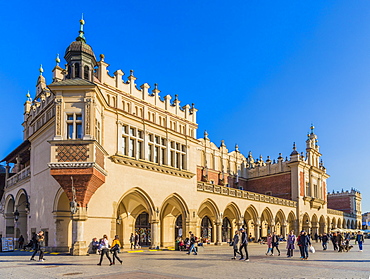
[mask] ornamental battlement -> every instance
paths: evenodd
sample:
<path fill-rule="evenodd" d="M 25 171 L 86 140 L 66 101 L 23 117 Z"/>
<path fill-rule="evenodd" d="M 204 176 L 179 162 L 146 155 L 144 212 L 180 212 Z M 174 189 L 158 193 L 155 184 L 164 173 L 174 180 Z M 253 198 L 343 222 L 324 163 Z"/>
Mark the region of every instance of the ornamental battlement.
<path fill-rule="evenodd" d="M 342 191 L 338 191 L 336 192 L 333 190 L 332 192 L 328 192 L 328 196 L 357 196 L 361 197 L 361 192 L 358 190 L 354 188 L 351 188 L 351 190 L 346 190 L 345 192 L 342 188 Z"/>

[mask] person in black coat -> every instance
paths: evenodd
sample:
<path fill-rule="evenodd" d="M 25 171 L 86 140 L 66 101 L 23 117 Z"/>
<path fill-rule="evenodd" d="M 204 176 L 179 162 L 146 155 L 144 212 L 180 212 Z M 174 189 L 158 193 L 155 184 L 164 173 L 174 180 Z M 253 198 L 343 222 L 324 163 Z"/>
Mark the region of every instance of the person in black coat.
<path fill-rule="evenodd" d="M 326 233 L 324 233 L 321 239 L 322 239 L 322 244 L 323 250 L 327 250 L 327 243 L 329 239 Z"/>
<path fill-rule="evenodd" d="M 247 233 L 246 233 L 244 228 L 241 228 L 240 230 L 241 234 L 240 247 L 240 252 L 241 258 L 238 260 L 242 260 L 249 261 L 248 250 L 247 252 L 248 238 Z M 242 249 L 244 248 L 246 256 L 244 258 Z"/>
<path fill-rule="evenodd" d="M 305 231 L 301 231 L 301 235 L 299 236 L 298 245 L 300 246 L 301 258 L 303 260 L 307 260 L 308 258 L 308 246 L 311 245 L 310 239 L 308 235 L 307 235 Z"/>
<path fill-rule="evenodd" d="M 273 232 L 272 239 L 272 248 L 271 255 L 273 255 L 274 249 L 275 247 L 278 252 L 278 256 L 280 256 L 280 251 L 278 247 L 279 245 L 279 236 L 275 233 L 277 232 Z"/>

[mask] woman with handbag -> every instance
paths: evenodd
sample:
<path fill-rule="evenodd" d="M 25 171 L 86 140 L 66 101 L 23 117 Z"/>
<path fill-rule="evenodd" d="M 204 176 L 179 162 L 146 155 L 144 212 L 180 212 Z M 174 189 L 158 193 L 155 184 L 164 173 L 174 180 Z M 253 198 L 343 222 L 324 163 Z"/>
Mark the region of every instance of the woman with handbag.
<path fill-rule="evenodd" d="M 113 264 L 111 259 L 109 255 L 109 244 L 108 240 L 107 235 L 104 235 L 102 239 L 100 241 L 99 250 L 101 250 L 100 259 L 99 263 L 97 265 L 101 266 L 101 265 L 104 255 L 105 254 L 109 261 L 111 266 Z"/>
<path fill-rule="evenodd" d="M 117 254 L 119 250 L 121 245 L 119 240 L 119 236 L 117 235 L 116 234 L 115 238 L 112 243 L 111 247 L 111 251 L 113 254 L 113 266 L 115 263 L 115 258 L 122 264 L 123 261 L 119 258 Z"/>

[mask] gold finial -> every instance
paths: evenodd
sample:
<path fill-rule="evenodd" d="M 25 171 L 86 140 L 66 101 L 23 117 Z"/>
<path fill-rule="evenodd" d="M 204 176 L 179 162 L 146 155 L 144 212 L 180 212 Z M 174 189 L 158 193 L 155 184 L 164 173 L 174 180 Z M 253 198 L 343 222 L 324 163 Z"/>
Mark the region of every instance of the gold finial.
<path fill-rule="evenodd" d="M 55 60 L 56 61 L 56 65 L 59 66 L 60 61 L 59 54 L 57 54 L 57 56 Z"/>
<path fill-rule="evenodd" d="M 27 98 L 30 98 L 30 94 L 29 89 L 26 95 Z"/>
<path fill-rule="evenodd" d="M 85 22 L 83 18 L 83 12 L 82 14 L 82 18 L 81 16 L 80 24 L 83 25 L 85 24 Z"/>
<path fill-rule="evenodd" d="M 41 76 L 43 72 L 44 71 L 41 63 L 39 70 Z"/>

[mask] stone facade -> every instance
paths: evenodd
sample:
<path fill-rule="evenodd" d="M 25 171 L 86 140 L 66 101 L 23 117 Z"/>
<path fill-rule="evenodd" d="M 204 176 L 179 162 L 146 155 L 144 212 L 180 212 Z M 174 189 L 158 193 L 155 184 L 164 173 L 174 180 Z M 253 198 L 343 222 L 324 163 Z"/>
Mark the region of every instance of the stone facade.
<path fill-rule="evenodd" d="M 169 94 L 161 98 L 157 84 L 151 91 L 147 82 L 138 87 L 133 70 L 125 79 L 123 71 L 117 70 L 112 77 L 108 73 L 104 55 L 97 62 L 93 50 L 85 41 L 82 21 L 78 38 L 67 48 L 65 56 L 67 64 L 65 70 L 59 66 L 59 57 L 53 72 L 53 80 L 48 86 L 41 70 L 37 82 L 35 99 L 28 98 L 25 103 L 24 120 L 24 143 L 3 160 L 13 169 L 6 174 L 5 192 L 1 201 L 0 235 L 18 237 L 21 233 L 28 241 L 33 232 L 41 229 L 46 231 L 47 245 L 50 250 L 69 251 L 76 255 L 86 254 L 87 246 L 92 238 L 106 234 L 111 238 L 118 233 L 124 247 L 128 247 L 131 233 L 138 232 L 142 244 L 154 247 L 172 247 L 177 236 L 187 236 L 191 230 L 205 242 L 221 244 L 231 240 L 234 231 L 243 225 L 254 239 L 266 236 L 268 232 L 275 231 L 284 235 L 290 230 L 306 230 L 312 233 L 322 233 L 350 222 L 356 228 L 360 219 L 345 212 L 327 209 L 326 180 L 329 176 L 320 159 L 318 140 L 313 127 L 307 136 L 305 153 L 298 154 L 294 145 L 291 155 L 284 159 L 281 154 L 276 160 L 255 158 L 250 153 L 245 157 L 237 146 L 231 152 L 222 141 L 219 147 L 209 140 L 207 132 L 202 139 L 197 139 L 197 109 L 192 105 L 181 106 L 177 94 L 173 99 Z M 14 211 L 20 212 L 18 221 L 14 221 Z"/>

